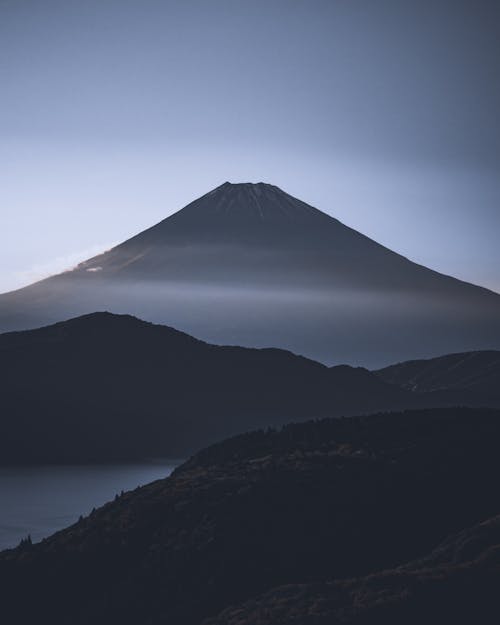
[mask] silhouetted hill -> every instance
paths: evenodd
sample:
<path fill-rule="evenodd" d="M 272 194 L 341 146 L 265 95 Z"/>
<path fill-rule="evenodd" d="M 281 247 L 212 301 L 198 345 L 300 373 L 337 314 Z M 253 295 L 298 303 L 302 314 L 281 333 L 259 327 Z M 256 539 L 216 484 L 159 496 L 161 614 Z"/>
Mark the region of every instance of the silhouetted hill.
<path fill-rule="evenodd" d="M 95 313 L 40 329 L 0 335 L 0 399 L 2 410 L 2 435 L 0 439 L 0 463 L 106 461 L 152 457 L 185 457 L 197 448 L 234 433 L 297 419 L 348 414 L 413 405 L 413 394 L 384 382 L 368 371 L 344 366 L 331 368 L 282 350 L 214 346 L 167 327 L 144 322 L 130 316 Z"/>
<path fill-rule="evenodd" d="M 380 379 L 425 397 L 430 405 L 432 397 L 433 405 L 458 405 L 500 407 L 500 352 L 492 351 L 484 351 L 445 355 L 434 359 L 411 361 L 396 364 L 374 372 Z"/>
<path fill-rule="evenodd" d="M 361 578 L 342 581 L 282 586 L 244 603 L 227 609 L 217 617 L 205 621 L 204 625 L 274 625 L 278 623 L 293 625 L 398 625 L 402 623 L 412 625 L 440 625 L 447 623 L 468 625 L 472 623 L 483 625 L 497 623 L 500 618 L 500 602 L 498 598 L 498 584 L 500 577 L 500 517 L 496 516 L 448 538 L 427 556 L 397 568 L 383 571 Z"/>
<path fill-rule="evenodd" d="M 354 363 L 374 367 L 400 360 L 467 350 L 500 348 L 500 295 L 441 274 L 414 263 L 272 185 L 225 183 L 156 225 L 69 271 L 0 297 L 0 330 L 35 327 L 97 310 L 127 313 L 179 328 L 211 342 L 256 347 L 274 345 L 329 363 Z"/>
<path fill-rule="evenodd" d="M 389 366 L 374 372 L 382 379 L 389 383 L 395 384 L 409 390 L 420 392 L 447 391 L 464 391 L 479 395 L 484 395 L 485 399 L 491 397 L 500 398 L 500 351 L 480 351 L 445 355 L 437 358 L 404 362 Z"/>
<path fill-rule="evenodd" d="M 244 434 L 201 451 L 167 478 L 125 494 L 68 528 L 35 545 L 26 543 L 0 554 L 0 589 L 3 615 L 11 625 L 39 622 L 55 625 L 155 624 L 197 625 L 235 604 L 244 604 L 211 621 L 218 624 L 325 623 L 397 622 L 373 619 L 373 614 L 409 614 L 411 609 L 448 606 L 449 614 L 455 614 L 454 607 L 475 600 L 469 586 L 491 600 L 492 578 L 488 563 L 475 568 L 476 554 L 483 558 L 489 546 L 498 544 L 498 530 L 479 537 L 478 530 L 450 539 L 428 556 L 446 538 L 500 513 L 497 485 L 499 470 L 500 412 L 450 409 L 318 421 L 285 426 L 282 430 Z M 459 567 L 475 564 L 464 577 Z M 452 622 L 429 618 L 419 621 L 406 622 Z M 357 619 L 366 607 L 367 620 Z"/>

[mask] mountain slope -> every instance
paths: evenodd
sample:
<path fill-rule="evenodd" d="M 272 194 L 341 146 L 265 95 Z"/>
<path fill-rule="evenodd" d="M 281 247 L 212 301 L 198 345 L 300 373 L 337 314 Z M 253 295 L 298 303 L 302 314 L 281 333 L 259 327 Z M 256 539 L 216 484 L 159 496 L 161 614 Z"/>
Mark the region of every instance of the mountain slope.
<path fill-rule="evenodd" d="M 12 625 L 46 621 L 54 625 L 158 624 L 197 625 L 228 606 L 250 600 L 265 592 L 272 592 L 259 614 L 248 604 L 239 609 L 239 618 L 222 616 L 216 623 L 296 623 L 301 625 L 342 621 L 319 619 L 323 608 L 332 617 L 337 606 L 350 608 L 349 596 L 357 597 L 356 606 L 370 605 L 371 596 L 379 594 L 379 605 L 397 594 L 397 581 L 383 576 L 350 589 L 349 582 L 330 593 L 325 582 L 369 575 L 414 561 L 399 587 L 411 578 L 412 570 L 472 558 L 490 538 L 475 543 L 454 539 L 424 563 L 427 554 L 447 537 L 500 513 L 497 482 L 499 467 L 500 412 L 453 409 L 377 415 L 363 418 L 325 420 L 287 426 L 280 431 L 254 432 L 219 443 L 195 455 L 169 477 L 123 495 L 67 529 L 35 545 L 26 544 L 0 554 L 0 591 L 3 617 Z M 315 585 L 289 606 L 283 593 L 271 590 L 284 584 Z M 315 596 L 319 600 L 301 614 L 300 600 Z M 451 597 L 445 586 L 435 592 L 434 600 Z M 460 593 L 452 601 L 458 603 L 468 593 Z"/>
<path fill-rule="evenodd" d="M 329 363 L 349 362 L 374 367 L 396 361 L 458 351 L 500 348 L 500 296 L 417 265 L 349 228 L 337 220 L 270 185 L 225 183 L 151 228 L 73 270 L 0 297 L 0 329 L 7 330 L 34 327 L 96 310 L 133 314 L 152 321 L 166 323 L 212 342 L 260 347 L 274 345 Z"/>
<path fill-rule="evenodd" d="M 412 394 L 384 382 L 368 371 L 345 366 L 332 368 L 279 349 L 253 349 L 210 345 L 169 327 L 154 325 L 129 316 L 95 313 L 39 329 L 0 335 L 0 392 L 1 412 L 0 463 L 106 461 L 152 457 L 182 457 L 199 447 L 231 434 L 296 419 L 347 414 L 414 405 Z"/>
<path fill-rule="evenodd" d="M 500 351 L 481 351 L 446 355 L 437 358 L 404 362 L 389 366 L 374 372 L 382 379 L 390 383 L 418 392 L 427 392 L 447 390 L 456 392 L 460 391 L 481 397 L 486 401 L 493 398 L 500 398 Z"/>
<path fill-rule="evenodd" d="M 500 575 L 500 517 L 496 516 L 448 538 L 427 556 L 392 570 L 386 570 L 361 578 L 343 581 L 290 585 L 276 588 L 243 604 L 226 609 L 217 617 L 207 620 L 203 625 L 272 625 L 285 622 L 290 625 L 379 625 L 398 625 L 403 622 L 411 625 L 453 623 L 454 625 L 476 623 L 482 625 L 497 623 L 500 617 L 500 604 L 498 600 L 498 582 Z"/>

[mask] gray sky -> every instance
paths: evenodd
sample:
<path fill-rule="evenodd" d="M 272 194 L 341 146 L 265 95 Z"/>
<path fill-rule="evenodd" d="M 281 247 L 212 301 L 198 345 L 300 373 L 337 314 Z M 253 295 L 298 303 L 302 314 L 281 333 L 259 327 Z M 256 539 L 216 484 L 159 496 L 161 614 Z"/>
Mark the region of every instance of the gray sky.
<path fill-rule="evenodd" d="M 9 290 L 68 267 L 144 229 L 224 181 L 270 181 L 417 262 L 500 291 L 500 123 L 500 9 L 497 1 L 313 0 L 0 0 L 0 291 Z"/>

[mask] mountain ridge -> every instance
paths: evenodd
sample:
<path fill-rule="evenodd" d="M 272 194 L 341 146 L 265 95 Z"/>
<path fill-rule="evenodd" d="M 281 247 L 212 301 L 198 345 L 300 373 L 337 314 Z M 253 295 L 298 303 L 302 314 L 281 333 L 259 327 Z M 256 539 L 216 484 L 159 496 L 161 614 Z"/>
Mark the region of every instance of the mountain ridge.
<path fill-rule="evenodd" d="M 87 315 L 38 329 L 0 334 L 0 389 L 3 418 L 3 434 L 0 440 L 0 460 L 1 464 L 22 463 L 64 463 L 131 460 L 149 457 L 183 457 L 198 447 L 230 434 L 261 426 L 277 425 L 288 420 L 407 405 L 409 393 L 387 384 L 366 370 L 347 367 L 333 368 L 281 349 L 213 345 L 171 328 L 140 320 L 130 315 L 118 315 L 103 312 Z"/>
<path fill-rule="evenodd" d="M 498 616 L 499 500 L 495 495 L 500 458 L 497 452 L 500 429 L 499 411 L 449 409 L 426 410 L 289 424 L 280 430 L 253 431 L 201 450 L 166 478 L 121 495 L 71 526 L 36 544 L 25 542 L 17 548 L 0 553 L 0 583 L 3 613 L 12 625 L 46 621 L 55 625 L 82 624 L 179 625 L 269 625 L 280 622 L 304 625 L 396 623 L 449 622 L 442 616 L 466 611 L 463 622 L 491 622 L 470 618 L 482 610 L 482 597 Z M 471 573 L 461 578 L 462 567 Z"/>
<path fill-rule="evenodd" d="M 494 394 L 500 395 L 499 383 L 500 379 L 500 351 L 489 350 L 441 355 L 433 359 L 415 360 L 395 364 L 375 372 L 381 379 L 418 392 L 426 392 L 440 390 L 452 390 L 458 388 L 462 390 L 482 393 L 486 399 Z"/>
<path fill-rule="evenodd" d="M 210 344 L 171 328 L 131 317 L 102 311 L 37 329 L 0 334 L 0 387 L 3 435 L 0 439 L 0 463 L 62 463 L 128 461 L 152 457 L 183 457 L 218 439 L 257 427 L 278 426 L 291 420 L 360 414 L 382 410 L 453 405 L 500 407 L 500 392 L 485 393 L 480 385 L 477 391 L 455 385 L 453 388 L 415 392 L 365 368 L 339 364 L 332 367 L 279 348 L 253 348 Z M 492 378 L 485 377 L 485 383 L 495 389 L 500 386 L 500 371 Z"/>

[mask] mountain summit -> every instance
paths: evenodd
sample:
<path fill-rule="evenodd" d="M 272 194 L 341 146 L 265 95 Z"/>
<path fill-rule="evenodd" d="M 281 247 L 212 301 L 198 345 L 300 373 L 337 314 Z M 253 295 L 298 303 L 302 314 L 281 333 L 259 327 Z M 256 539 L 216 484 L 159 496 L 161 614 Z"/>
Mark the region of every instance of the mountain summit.
<path fill-rule="evenodd" d="M 126 242 L 119 248 L 130 247 L 138 243 L 142 245 L 163 245 L 168 242 L 181 244 L 194 241 L 205 242 L 219 242 L 227 244 L 253 244 L 259 246 L 263 243 L 272 241 L 274 245 L 280 245 L 293 239 L 302 246 L 306 244 L 316 247 L 329 239 L 324 236 L 324 228 L 338 238 L 337 243 L 347 242 L 347 232 L 353 240 L 362 237 L 330 216 L 295 198 L 275 186 L 264 183 L 240 183 L 234 184 L 226 182 L 186 206 L 154 226 Z"/>
<path fill-rule="evenodd" d="M 304 221 L 316 217 L 322 218 L 327 217 L 324 213 L 292 197 L 276 186 L 264 183 L 235 183 L 225 182 L 225 183 L 206 194 L 177 213 L 178 216 L 200 218 L 209 217 L 215 219 L 228 216 L 245 219 L 255 219 L 259 221 L 284 221 L 289 220 L 296 221 L 300 220 Z"/>
<path fill-rule="evenodd" d="M 500 295 L 441 274 L 414 263 L 348 227 L 341 222 L 272 185 L 226 182 L 167 218 L 107 252 L 81 263 L 77 268 L 0 297 L 0 330 L 27 329 L 100 309 L 133 314 L 151 321 L 165 323 L 215 343 L 282 347 L 330 363 L 346 362 L 374 367 L 400 360 L 430 357 L 444 353 L 500 348 Z"/>

